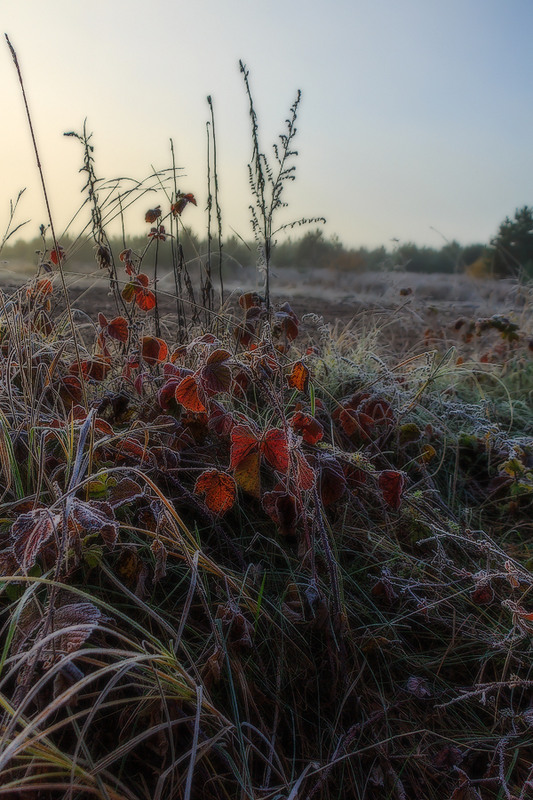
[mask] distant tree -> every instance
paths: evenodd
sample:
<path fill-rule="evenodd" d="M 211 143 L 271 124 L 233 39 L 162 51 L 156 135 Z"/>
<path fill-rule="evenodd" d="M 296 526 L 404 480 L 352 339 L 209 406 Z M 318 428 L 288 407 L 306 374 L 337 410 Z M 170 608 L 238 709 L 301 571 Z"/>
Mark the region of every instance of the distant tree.
<path fill-rule="evenodd" d="M 318 228 L 313 231 L 309 231 L 299 240 L 296 253 L 299 264 L 306 267 L 328 267 L 343 248 L 338 238 L 335 236 L 329 239 L 325 238 L 321 229 Z"/>
<path fill-rule="evenodd" d="M 492 255 L 492 267 L 495 274 L 500 276 L 509 275 L 515 275 L 522 269 L 528 276 L 533 277 L 533 208 L 526 206 L 516 210 L 513 219 L 506 217 L 499 227 L 497 235 L 492 239 L 491 244 L 493 248 Z"/>
<path fill-rule="evenodd" d="M 461 256 L 462 264 L 466 267 L 470 266 L 481 258 L 483 258 L 486 252 L 486 245 L 478 243 L 470 245 L 464 247 Z"/>

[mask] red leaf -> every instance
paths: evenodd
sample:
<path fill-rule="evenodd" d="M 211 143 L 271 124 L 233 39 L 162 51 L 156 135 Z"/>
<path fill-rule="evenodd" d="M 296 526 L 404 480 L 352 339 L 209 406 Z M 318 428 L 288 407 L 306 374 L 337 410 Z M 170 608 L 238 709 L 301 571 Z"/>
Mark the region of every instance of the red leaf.
<path fill-rule="evenodd" d="M 137 287 L 141 287 L 145 288 L 149 286 L 150 282 L 150 281 L 147 275 L 143 273 L 139 273 L 134 279 L 134 282 Z"/>
<path fill-rule="evenodd" d="M 398 510 L 401 504 L 401 498 L 405 482 L 405 479 L 402 473 L 392 470 L 384 470 L 379 474 L 378 484 L 383 496 L 383 498 L 388 505 L 395 510 Z"/>
<path fill-rule="evenodd" d="M 147 363 L 152 365 L 164 361 L 168 355 L 168 347 L 165 341 L 159 338 L 151 336 L 145 336 L 142 340 L 142 357 Z"/>
<path fill-rule="evenodd" d="M 182 379 L 175 391 L 175 399 L 183 406 L 191 411 L 198 413 L 207 411 L 199 392 L 199 388 L 193 375 L 189 375 Z"/>
<path fill-rule="evenodd" d="M 79 378 L 74 375 L 67 375 L 60 379 L 58 388 L 62 401 L 67 405 L 74 403 L 80 403 L 83 396 L 82 385 Z"/>
<path fill-rule="evenodd" d="M 294 388 L 303 393 L 307 393 L 309 381 L 309 370 L 302 361 L 297 361 L 293 367 L 291 373 L 288 377 L 288 384 L 290 388 Z"/>
<path fill-rule="evenodd" d="M 48 279 L 44 278 L 30 284 L 26 290 L 27 297 L 31 298 L 35 298 L 42 301 L 45 297 L 53 292 L 53 287 L 52 282 Z"/>
<path fill-rule="evenodd" d="M 124 317 L 116 317 L 107 324 L 107 334 L 113 339 L 126 343 L 128 338 L 128 323 Z"/>
<path fill-rule="evenodd" d="M 56 266 L 65 259 L 65 252 L 63 246 L 57 245 L 57 249 L 53 249 L 50 253 L 50 259 Z"/>
<path fill-rule="evenodd" d="M 298 325 L 294 316 L 281 312 L 276 312 L 275 318 L 281 330 L 287 338 L 289 340 L 294 340 L 298 335 Z"/>
<path fill-rule="evenodd" d="M 257 436 L 249 425 L 243 424 L 234 426 L 231 432 L 231 448 L 230 465 L 232 469 L 236 469 L 240 463 L 250 455 L 257 452 L 259 455 L 260 447 L 260 443 Z"/>
<path fill-rule="evenodd" d="M 135 500 L 144 496 L 143 490 L 137 482 L 129 478 L 122 478 L 116 485 L 111 488 L 107 501 L 107 502 L 112 509 L 117 508 L 125 504 L 130 504 Z"/>
<path fill-rule="evenodd" d="M 157 400 L 161 408 L 166 411 L 169 408 L 171 401 L 175 399 L 175 391 L 182 378 L 174 377 L 168 380 L 159 390 L 157 394 Z"/>
<path fill-rule="evenodd" d="M 366 442 L 369 438 L 369 432 L 375 422 L 369 415 L 351 408 L 347 408 L 340 411 L 339 420 L 343 429 L 348 436 L 358 435 Z"/>
<path fill-rule="evenodd" d="M 494 600 L 495 594 L 493 589 L 490 583 L 480 584 L 472 593 L 471 596 L 472 601 L 478 605 L 486 605 L 490 604 Z"/>
<path fill-rule="evenodd" d="M 205 495 L 205 503 L 209 509 L 219 515 L 226 513 L 233 506 L 236 495 L 236 485 L 233 477 L 216 469 L 210 469 L 203 472 L 197 479 L 194 490 L 196 494 Z"/>
<path fill-rule="evenodd" d="M 289 457 L 287 437 L 284 431 L 280 429 L 270 429 L 266 433 L 262 442 L 261 450 L 268 463 L 276 470 L 283 472 L 287 471 L 289 464 Z"/>
<path fill-rule="evenodd" d="M 324 434 L 322 425 L 313 417 L 298 410 L 291 418 L 290 423 L 293 428 L 296 432 L 301 434 L 305 442 L 314 445 L 321 439 L 322 439 Z"/>

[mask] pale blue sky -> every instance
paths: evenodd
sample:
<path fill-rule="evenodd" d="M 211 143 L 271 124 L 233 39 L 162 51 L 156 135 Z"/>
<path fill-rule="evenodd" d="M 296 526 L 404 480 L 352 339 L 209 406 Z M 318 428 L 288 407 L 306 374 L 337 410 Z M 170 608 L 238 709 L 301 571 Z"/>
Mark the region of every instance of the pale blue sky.
<path fill-rule="evenodd" d="M 127 175 L 138 178 L 170 164 L 168 141 L 174 139 L 178 163 L 186 169 L 182 189 L 196 193 L 200 207 L 188 210 L 186 221 L 202 233 L 205 228 L 205 123 L 208 118 L 207 93 L 213 96 L 217 125 L 224 232 L 233 227 L 245 238 L 250 237 L 246 164 L 251 155 L 247 105 L 237 61 L 242 58 L 249 66 L 264 148 L 276 139 L 298 88 L 304 93 L 299 118 L 297 181 L 286 190 L 292 217 L 320 215 L 327 217 L 326 235 L 337 234 L 348 246 L 388 244 L 391 238 L 441 246 L 441 235 L 465 243 L 488 240 L 504 217 L 523 204 L 533 204 L 533 3 L 529 0 L 334 0 L 203 0 L 146 2 L 102 0 L 22 0 L 1 10 L 2 27 L 16 48 L 25 79 L 58 229 L 63 229 L 81 201 L 80 150 L 74 141 L 62 137 L 63 131 L 81 128 L 85 116 L 94 135 L 97 170 L 101 176 Z M 0 129 L 0 225 L 4 227 L 10 199 L 24 186 L 28 187 L 20 216 L 33 218 L 26 234 L 33 235 L 44 218 L 38 179 L 13 66 L 6 46 L 0 44 L 0 99 L 3 119 Z M 143 202 L 137 214 L 126 219 L 129 232 L 142 231 Z"/>

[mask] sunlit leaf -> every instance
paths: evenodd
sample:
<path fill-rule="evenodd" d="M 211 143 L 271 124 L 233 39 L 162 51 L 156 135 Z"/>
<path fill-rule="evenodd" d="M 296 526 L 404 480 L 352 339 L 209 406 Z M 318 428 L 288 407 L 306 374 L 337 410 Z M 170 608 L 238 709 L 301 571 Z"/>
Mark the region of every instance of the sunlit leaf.
<path fill-rule="evenodd" d="M 156 299 L 155 295 L 151 290 L 145 289 L 137 289 L 134 297 L 136 305 L 143 311 L 149 311 L 153 309 L 156 305 Z"/>

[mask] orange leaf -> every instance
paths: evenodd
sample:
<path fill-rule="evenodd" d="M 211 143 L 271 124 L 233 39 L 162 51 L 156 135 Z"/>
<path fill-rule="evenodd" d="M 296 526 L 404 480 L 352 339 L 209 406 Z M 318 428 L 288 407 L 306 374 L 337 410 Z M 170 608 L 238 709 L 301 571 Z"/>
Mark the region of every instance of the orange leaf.
<path fill-rule="evenodd" d="M 199 388 L 193 375 L 189 375 L 184 378 L 175 389 L 175 399 L 184 407 L 196 413 L 205 412 L 207 410 L 199 394 Z"/>
<path fill-rule="evenodd" d="M 216 469 L 208 469 L 199 476 L 196 482 L 194 490 L 196 494 L 205 495 L 205 503 L 209 509 L 219 515 L 226 513 L 233 506 L 236 495 L 236 485 L 233 477 Z"/>
<path fill-rule="evenodd" d="M 146 311 L 152 310 L 156 304 L 156 300 L 155 296 L 153 292 L 147 289 L 138 289 L 135 293 L 135 301 L 137 305 L 141 310 Z"/>
<path fill-rule="evenodd" d="M 290 375 L 288 377 L 288 384 L 290 388 L 294 388 L 301 392 L 307 393 L 309 381 L 309 370 L 302 361 L 298 361 L 294 365 Z"/>
<path fill-rule="evenodd" d="M 142 357 L 147 363 L 152 365 L 164 361 L 168 355 L 168 347 L 165 341 L 159 338 L 151 336 L 145 336 L 142 340 Z"/>

